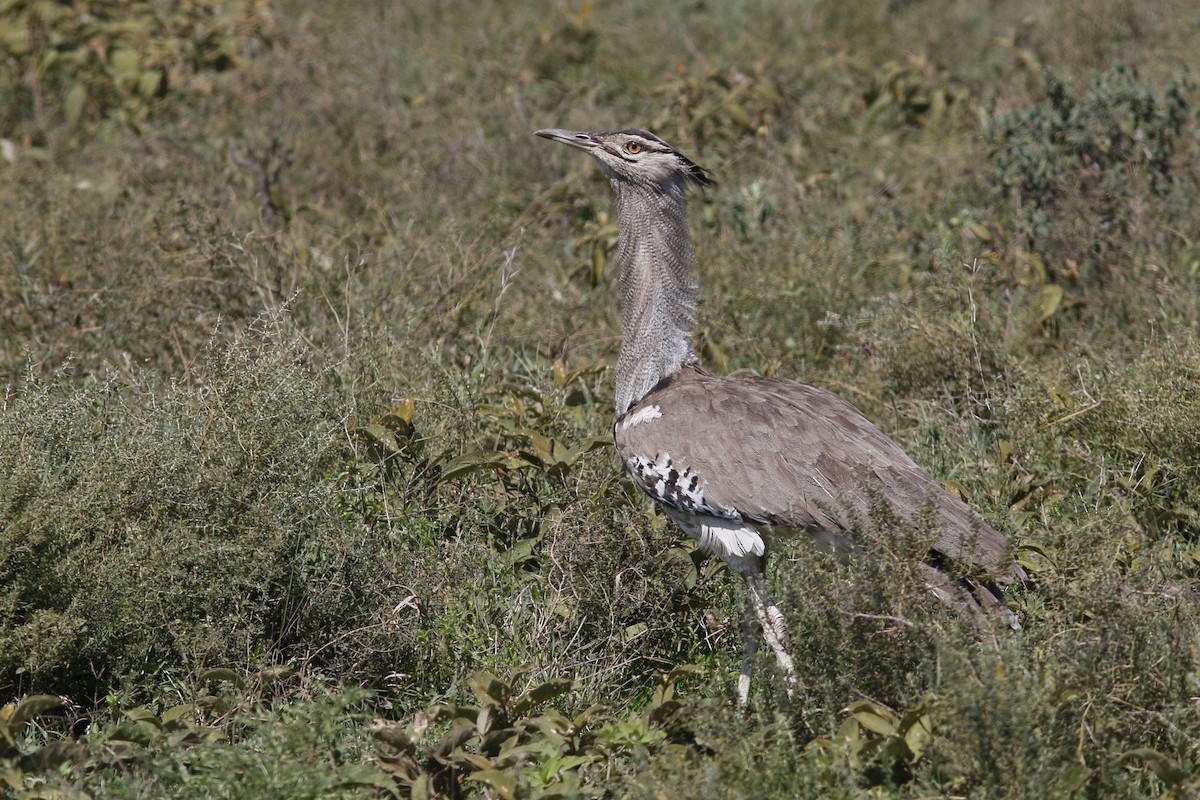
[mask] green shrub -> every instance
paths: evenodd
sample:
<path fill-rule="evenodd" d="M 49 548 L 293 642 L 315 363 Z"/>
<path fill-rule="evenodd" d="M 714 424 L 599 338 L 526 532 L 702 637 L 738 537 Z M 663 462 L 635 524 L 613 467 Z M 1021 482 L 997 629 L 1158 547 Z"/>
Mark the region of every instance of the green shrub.
<path fill-rule="evenodd" d="M 59 123 L 73 128 L 86 121 L 110 120 L 137 128 L 145 124 L 156 101 L 169 93 L 210 92 L 215 75 L 235 67 L 249 41 L 267 37 L 272 19 L 265 3 L 251 0 L 168 3 L 157 0 L 99 0 L 70 4 L 45 0 L 8 0 L 0 5 L 0 105 L 0 130 L 11 130 L 30 120 L 38 127 L 39 138 Z"/>
<path fill-rule="evenodd" d="M 593 704 L 570 717 L 550 702 L 579 687 L 570 680 L 557 677 L 520 692 L 514 685 L 525 678 L 519 670 L 507 680 L 487 673 L 476 674 L 470 682 L 477 701 L 467 704 L 439 704 L 417 713 L 407 726 L 379 721 L 373 732 L 381 743 L 381 766 L 410 797 L 446 796 L 459 797 L 469 792 L 472 785 L 486 786 L 500 798 L 604 797 L 609 795 L 605 784 L 629 769 L 629 762 L 656 752 L 685 748 L 669 741 L 675 717 L 686 702 L 676 697 L 676 682 L 697 669 L 683 666 L 657 678 L 655 690 L 644 710 L 623 717 L 601 704 Z"/>
<path fill-rule="evenodd" d="M 1037 452 L 1055 469 L 1075 477 L 1077 490 L 1096 495 L 1101 506 L 1122 517 L 1122 535 L 1111 537 L 1111 543 L 1139 550 L 1148 545 L 1175 542 L 1180 549 L 1176 556 L 1190 561 L 1200 534 L 1200 396 L 1194 389 L 1200 381 L 1200 351 L 1193 333 L 1178 333 L 1137 357 L 1098 359 L 1071 375 L 1044 377 L 1026 384 L 1010 401 L 1011 408 L 1003 423 L 1009 436 Z"/>
<path fill-rule="evenodd" d="M 1024 245 L 1043 257 L 1051 279 L 1105 276 L 1128 268 L 1126 258 L 1151 244 L 1159 244 L 1173 225 L 1186 225 L 1191 212 L 1188 200 L 1195 192 L 1195 176 L 1184 157 L 1193 151 L 1196 119 L 1188 99 L 1191 87 L 1186 79 L 1173 82 L 1157 93 L 1140 82 L 1135 70 L 1121 66 L 1102 73 L 1081 97 L 1063 79 L 1047 74 L 1044 99 L 1029 108 L 999 114 L 986 132 L 992 146 L 991 161 L 999 187 L 1009 196 Z"/>
<path fill-rule="evenodd" d="M 391 786 L 388 777 L 364 762 L 370 741 L 359 732 L 366 722 L 367 693 L 295 680 L 284 671 L 274 670 L 245 675 L 222 669 L 200 683 L 207 690 L 163 709 L 145 706 L 120 708 L 93 720 L 85 733 L 63 734 L 62 718 L 49 713 L 65 705 L 55 697 L 33 696 L 0 710 L 0 779 L 17 797 L 132 798 L 146 797 L 275 799 L 365 798 Z M 3 740 L 13 733 L 13 747 L 6 747 Z"/>
<path fill-rule="evenodd" d="M 427 661 L 416 690 L 439 685 L 459 692 L 477 669 L 498 670 L 525 662 L 543 679 L 567 670 L 591 696 L 622 696 L 645 691 L 645 671 L 713 657 L 701 626 L 713 592 L 729 588 L 723 581 L 699 585 L 690 547 L 678 546 L 680 535 L 652 513 L 618 470 L 609 436 L 591 434 L 608 411 L 599 400 L 598 369 L 569 370 L 558 362 L 547 370 L 486 384 L 438 368 L 428 380 L 440 387 L 435 401 L 406 399 L 355 432 L 361 455 L 342 478 L 340 502 L 343 512 L 402 550 L 421 579 L 410 584 L 423 620 L 421 635 Z"/>
<path fill-rule="evenodd" d="M 377 573 L 379 545 L 334 512 L 335 486 L 323 476 L 338 462 L 338 413 L 329 403 L 301 345 L 283 331 L 279 319 L 253 327 L 234 345 L 213 344 L 198 370 L 196 385 L 158 384 L 150 375 L 125 381 L 116 376 L 71 387 L 64 378 L 28 382 L 10 391 L 0 424 L 0 685 L 81 694 L 114 682 L 153 687 L 164 679 L 159 669 L 192 671 L 215 665 L 300 658 L 347 667 L 369 657 L 366 642 L 382 629 L 376 611 L 395 604 Z M 385 664 L 375 663 L 378 674 L 403 660 L 404 636 L 388 633 Z M 347 624 L 362 635 L 338 634 Z"/>

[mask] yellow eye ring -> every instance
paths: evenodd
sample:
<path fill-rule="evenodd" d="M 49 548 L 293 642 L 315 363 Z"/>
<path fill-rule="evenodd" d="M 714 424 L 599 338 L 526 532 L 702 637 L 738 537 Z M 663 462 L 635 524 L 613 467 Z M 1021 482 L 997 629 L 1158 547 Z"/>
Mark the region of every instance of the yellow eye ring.
<path fill-rule="evenodd" d="M 643 150 L 643 146 L 637 142 L 630 142 L 626 144 L 625 148 L 628 153 L 635 155 L 639 153 Z"/>

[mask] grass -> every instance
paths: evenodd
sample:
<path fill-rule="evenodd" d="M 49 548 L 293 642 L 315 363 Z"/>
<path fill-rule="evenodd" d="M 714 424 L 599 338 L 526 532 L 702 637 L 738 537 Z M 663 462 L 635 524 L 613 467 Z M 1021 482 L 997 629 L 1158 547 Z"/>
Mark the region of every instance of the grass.
<path fill-rule="evenodd" d="M 501 10 L 479 3 L 354 4 L 332 16 L 301 0 L 172 6 L 141 0 L 94 6 L 86 18 L 31 0 L 0 11 L 0 326 L 0 779 L 14 797 L 1185 797 L 1198 790 L 1200 571 L 1200 254 L 1194 205 L 1200 162 L 1195 74 L 1200 43 L 1188 3 L 825 3 L 666 4 L 537 2 Z M 1009 596 L 1025 627 L 990 644 L 927 596 L 899 551 L 845 566 L 797 542 L 785 546 L 771 577 L 792 630 L 801 689 L 789 699 L 765 655 L 749 710 L 734 707 L 742 588 L 638 497 L 611 454 L 612 368 L 619 345 L 610 191 L 593 165 L 531 138 L 539 126 L 614 128 L 634 123 L 657 131 L 714 172 L 719 184 L 692 202 L 702 290 L 697 342 L 708 365 L 807 380 L 844 394 L 1012 538 L 1031 578 Z"/>

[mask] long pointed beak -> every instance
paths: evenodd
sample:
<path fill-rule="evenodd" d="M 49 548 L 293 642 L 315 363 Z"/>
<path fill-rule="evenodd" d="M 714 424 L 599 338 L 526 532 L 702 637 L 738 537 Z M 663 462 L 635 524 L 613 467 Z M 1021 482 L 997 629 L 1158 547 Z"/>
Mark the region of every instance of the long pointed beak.
<path fill-rule="evenodd" d="M 535 131 L 536 136 L 563 143 L 582 150 L 590 150 L 600 146 L 591 133 L 579 131 L 573 131 L 562 129 L 543 129 Z"/>

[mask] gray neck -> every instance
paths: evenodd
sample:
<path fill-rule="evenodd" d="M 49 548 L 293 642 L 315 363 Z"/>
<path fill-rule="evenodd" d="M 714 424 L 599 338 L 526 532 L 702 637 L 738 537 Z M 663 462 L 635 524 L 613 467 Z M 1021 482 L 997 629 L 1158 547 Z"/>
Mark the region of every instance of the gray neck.
<path fill-rule="evenodd" d="M 622 323 L 623 337 L 616 378 L 616 402 L 618 416 L 648 393 L 660 380 L 697 361 L 690 338 L 698 292 L 691 275 L 694 255 L 687 228 L 683 180 L 673 180 L 665 184 L 643 185 L 624 183 L 614 180 L 612 184 L 616 196 L 620 235 L 618 251 L 623 318 Z"/>

